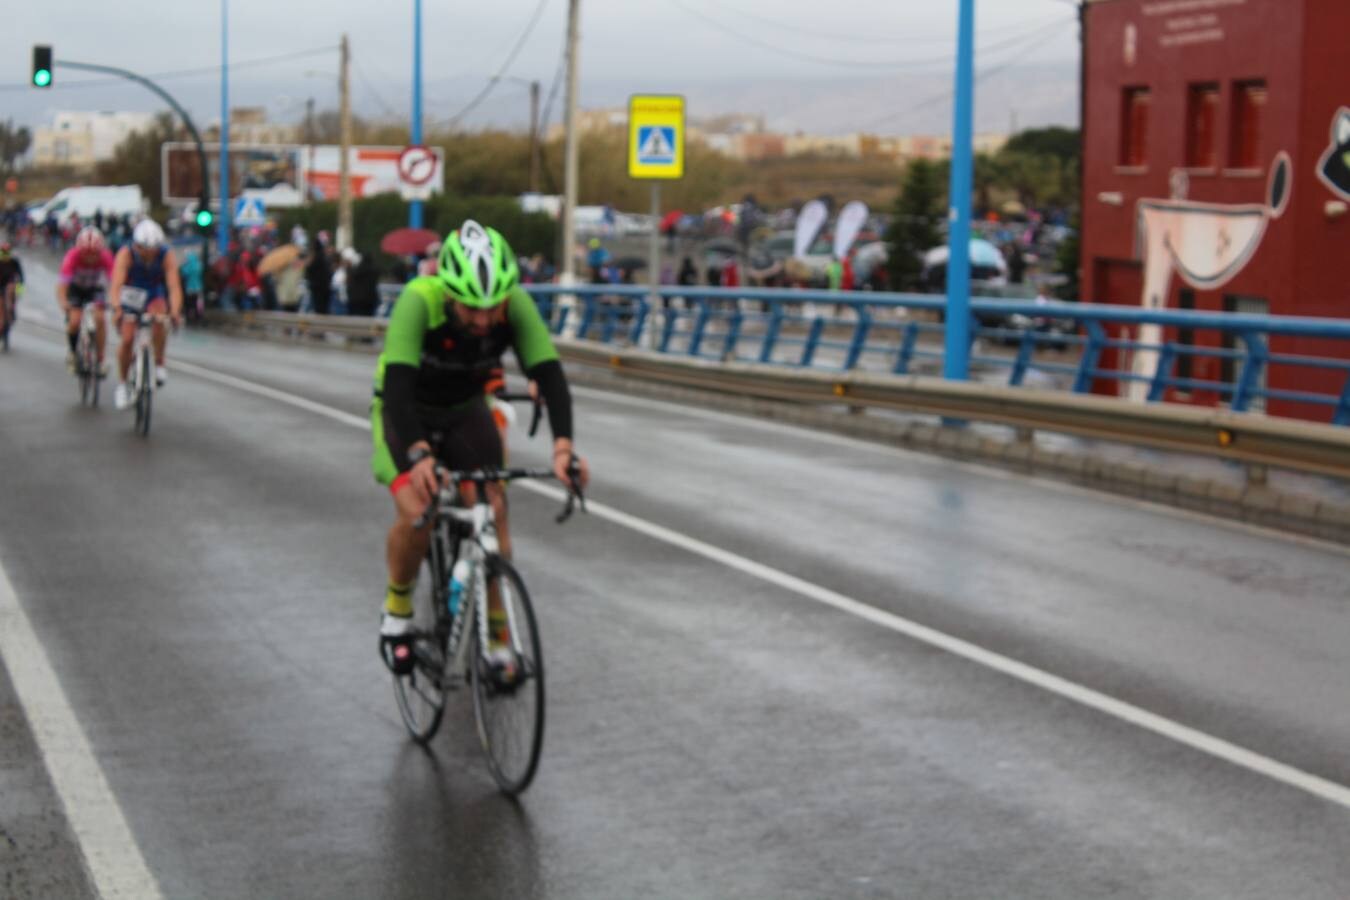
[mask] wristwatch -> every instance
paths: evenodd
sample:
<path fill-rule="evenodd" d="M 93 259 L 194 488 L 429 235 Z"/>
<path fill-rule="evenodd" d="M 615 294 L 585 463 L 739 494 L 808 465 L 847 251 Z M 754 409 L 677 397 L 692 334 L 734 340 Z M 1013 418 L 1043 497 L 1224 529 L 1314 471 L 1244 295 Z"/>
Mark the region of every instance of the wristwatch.
<path fill-rule="evenodd" d="M 425 447 L 417 447 L 407 452 L 407 457 L 410 469 L 425 459 L 432 456 L 431 451 Z"/>

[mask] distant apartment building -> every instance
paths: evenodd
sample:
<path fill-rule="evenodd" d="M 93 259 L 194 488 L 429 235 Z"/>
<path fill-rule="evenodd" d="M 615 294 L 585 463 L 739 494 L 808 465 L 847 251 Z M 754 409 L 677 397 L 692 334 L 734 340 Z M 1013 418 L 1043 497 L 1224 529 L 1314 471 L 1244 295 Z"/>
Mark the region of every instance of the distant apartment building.
<path fill-rule="evenodd" d="M 96 112 L 66 111 L 56 113 L 52 126 L 35 128 L 32 151 L 33 165 L 38 166 L 68 166 L 78 169 L 87 169 L 99 162 L 111 159 L 117 146 L 133 132 L 152 128 L 155 117 L 152 113 L 100 111 Z"/>
<path fill-rule="evenodd" d="M 233 107 L 230 112 L 230 140 L 244 144 L 289 144 L 301 142 L 301 128 L 297 125 L 269 122 L 264 107 Z M 220 126 L 217 120 L 211 124 L 203 135 L 204 140 L 219 140 Z"/>
<path fill-rule="evenodd" d="M 935 160 L 950 157 L 952 143 L 949 135 L 887 136 L 861 133 L 824 135 L 801 133 L 787 135 L 767 130 L 765 116 L 735 113 L 689 120 L 687 139 L 735 160 L 754 162 L 791 157 L 887 160 L 899 165 L 916 158 Z M 582 134 L 604 131 L 623 131 L 627 122 L 627 109 L 619 107 L 579 111 L 577 119 L 578 132 Z M 975 153 L 995 154 L 1009 141 L 1009 135 L 1001 133 L 981 133 L 974 136 Z M 548 131 L 547 140 L 560 140 L 564 133 L 563 126 L 555 123 Z"/>

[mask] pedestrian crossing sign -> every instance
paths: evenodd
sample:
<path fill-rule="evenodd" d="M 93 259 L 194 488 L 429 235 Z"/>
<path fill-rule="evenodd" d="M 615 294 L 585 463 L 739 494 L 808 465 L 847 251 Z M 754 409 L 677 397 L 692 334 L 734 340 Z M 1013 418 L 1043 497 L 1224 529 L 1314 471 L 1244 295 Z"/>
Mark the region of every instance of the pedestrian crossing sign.
<path fill-rule="evenodd" d="M 233 221 L 236 226 L 244 227 L 261 226 L 266 223 L 266 216 L 265 203 L 262 197 L 255 196 L 242 196 L 236 199 L 233 211 Z"/>
<path fill-rule="evenodd" d="M 676 95 L 632 95 L 629 104 L 629 176 L 638 179 L 681 179 L 684 174 L 684 97 Z"/>

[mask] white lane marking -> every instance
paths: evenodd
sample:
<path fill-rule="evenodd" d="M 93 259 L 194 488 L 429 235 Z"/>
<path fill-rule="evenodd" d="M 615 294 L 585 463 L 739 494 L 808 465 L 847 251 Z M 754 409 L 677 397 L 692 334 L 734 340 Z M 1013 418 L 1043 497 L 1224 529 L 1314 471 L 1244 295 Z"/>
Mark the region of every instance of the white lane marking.
<path fill-rule="evenodd" d="M 6 667 L 54 787 L 59 796 L 81 852 L 93 887 L 102 898 L 158 898 L 162 896 L 155 878 L 148 869 L 132 833 L 41 644 L 30 623 L 5 572 L 0 565 L 0 659 Z"/>
<path fill-rule="evenodd" d="M 703 557 L 807 598 L 860 618 L 1212 756 L 1350 809 L 1350 787 L 1343 786 L 1019 661 L 881 609 L 646 520 L 590 500 L 587 509 L 600 518 Z M 238 384 L 253 392 L 369 431 L 369 421 L 293 395 L 193 366 L 228 384 Z M 566 498 L 562 489 L 524 480 L 518 486 L 560 502 Z"/>
<path fill-rule="evenodd" d="M 754 426 L 768 432 L 815 440 L 825 444 L 869 451 L 878 454 L 902 457 L 912 463 L 961 471 L 1002 481 L 1022 484 L 1033 482 L 1040 487 L 1060 493 L 1167 516 L 1171 518 L 1225 528 L 1229 530 L 1350 557 L 1350 546 L 1311 536 L 1287 532 L 1253 523 L 1225 518 L 1215 515 L 1074 484 L 1047 476 L 1010 471 L 993 465 L 946 458 L 937 455 L 764 418 L 752 415 L 690 407 L 675 402 L 649 399 L 600 389 L 572 386 L 572 393 L 603 401 L 649 409 L 655 406 L 696 419 Z"/>
<path fill-rule="evenodd" d="M 172 365 L 173 369 L 193 374 L 200 378 L 270 399 L 318 414 L 342 423 L 369 431 L 371 426 L 369 420 L 295 395 L 179 360 L 173 360 Z"/>

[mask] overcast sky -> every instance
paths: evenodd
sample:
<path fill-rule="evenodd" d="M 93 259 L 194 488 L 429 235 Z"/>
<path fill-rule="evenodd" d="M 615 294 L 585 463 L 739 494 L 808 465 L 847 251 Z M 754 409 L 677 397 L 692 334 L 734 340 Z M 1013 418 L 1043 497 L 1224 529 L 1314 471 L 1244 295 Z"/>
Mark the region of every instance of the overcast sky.
<path fill-rule="evenodd" d="M 760 103 L 777 107 L 772 85 L 835 80 L 883 85 L 952 71 L 957 0 L 703 0 L 582 0 L 582 105 L 609 104 L 634 91 L 697 92 L 719 84 L 756 86 Z M 135 85 L 74 86 L 100 77 L 60 68 L 61 58 L 118 66 L 151 75 L 220 65 L 221 7 L 215 0 L 126 0 L 105 4 L 81 0 L 6 3 L 6 26 L 0 36 L 0 115 L 31 125 L 46 123 L 57 109 L 157 109 L 158 99 Z M 229 27 L 232 105 L 264 105 L 276 120 L 297 120 L 308 96 L 321 108 L 336 106 L 337 41 L 345 30 L 353 44 L 353 104 L 362 115 L 406 117 L 410 94 L 412 1 L 231 0 Z M 538 20 L 506 76 L 541 80 L 546 93 L 557 72 L 566 23 L 567 0 L 495 0 L 491 3 L 423 0 L 424 91 L 428 115 L 447 120 L 461 110 L 502 66 L 538 9 Z M 993 70 L 987 80 L 1014 77 L 1024 63 L 1069 63 L 1077 60 L 1077 28 L 1072 0 L 977 0 L 979 67 Z M 188 106 L 201 125 L 219 119 L 219 73 L 164 76 L 161 84 Z M 523 123 L 527 106 L 524 87 L 508 81 L 463 122 L 468 126 Z M 55 48 L 57 88 L 46 91 L 26 88 L 33 43 L 49 43 Z M 253 62 L 311 50 L 319 52 L 283 62 Z M 553 107 L 553 121 L 560 119 L 561 95 Z"/>

